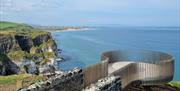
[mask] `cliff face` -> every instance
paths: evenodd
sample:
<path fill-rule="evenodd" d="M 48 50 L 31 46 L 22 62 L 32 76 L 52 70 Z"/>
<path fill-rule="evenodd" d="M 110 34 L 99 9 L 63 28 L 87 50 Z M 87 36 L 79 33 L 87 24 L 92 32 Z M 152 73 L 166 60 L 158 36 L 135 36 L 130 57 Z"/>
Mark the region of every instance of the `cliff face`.
<path fill-rule="evenodd" d="M 33 44 L 34 46 L 41 46 L 43 43 L 47 43 L 46 48 L 44 50 L 42 50 L 43 52 L 51 50 L 55 53 L 55 55 L 57 55 L 57 46 L 50 33 L 44 34 L 44 35 L 40 35 L 36 37 L 32 40 L 33 41 Z M 46 50 L 44 51 L 44 50 Z M 42 48 L 43 49 L 43 48 Z"/>
<path fill-rule="evenodd" d="M 33 40 L 31 37 L 27 36 L 20 35 L 22 36 L 17 35 L 13 36 L 9 35 L 0 35 L 0 53 L 1 55 L 2 53 L 1 58 L 3 54 L 3 56 L 7 56 L 6 57 L 5 59 L 4 57 L 0 59 L 1 63 L 0 64 L 0 75 L 5 75 L 18 73 L 23 71 L 24 70 L 28 73 L 37 73 L 38 71 L 38 65 L 35 64 L 37 63 L 32 60 L 37 60 L 41 62 L 43 62 L 45 58 L 46 57 L 41 56 L 37 56 L 34 54 L 41 54 L 46 52 L 53 53 L 55 54 L 53 55 L 57 55 L 57 48 L 56 44 L 49 33 L 46 34 L 37 36 Z M 25 55 L 20 55 L 18 56 L 22 56 L 21 58 L 17 58 L 18 59 L 12 58 L 7 54 L 11 54 L 15 56 L 16 57 L 19 55 L 17 54 L 16 56 L 15 53 L 11 53 L 11 52 L 18 51 L 20 50 L 25 52 L 34 57 L 28 58 L 28 62 L 24 63 L 23 64 L 24 60 L 26 60 L 27 56 Z M 31 53 L 33 48 L 36 48 L 34 53 Z M 24 67 L 18 67 L 21 65 L 26 66 Z M 48 43 L 51 39 L 51 44 L 48 44 Z M 39 48 L 40 45 L 45 47 Z M 45 65 L 47 64 L 42 64 Z M 41 57 L 41 61 L 40 59 Z M 49 51 L 50 50 L 52 51 Z M 24 68 L 26 69 L 23 69 Z"/>
<path fill-rule="evenodd" d="M 44 43 L 49 42 L 47 41 L 52 40 L 52 43 L 54 44 L 48 46 L 51 47 L 53 50 L 54 51 L 56 52 L 57 50 L 57 46 L 50 33 L 48 33 L 46 34 L 40 35 L 36 37 L 33 40 L 31 37 L 24 35 L 16 35 L 14 36 L 10 35 L 6 35 L 0 34 L 0 51 L 1 55 L 3 53 L 9 53 L 10 51 L 14 51 L 22 49 L 24 51 L 30 52 L 30 50 L 34 45 L 35 47 L 39 46 Z"/>
<path fill-rule="evenodd" d="M 13 50 L 17 50 L 20 49 L 20 48 L 15 38 L 13 37 L 15 36 L 7 35 L 0 34 L 0 53 L 7 53 Z"/>
<path fill-rule="evenodd" d="M 41 45 L 42 43 L 46 42 L 50 39 L 52 39 L 52 38 L 49 33 L 48 34 L 40 35 L 34 38 L 33 41 L 34 45 L 37 46 Z"/>
<path fill-rule="evenodd" d="M 15 35 L 15 39 L 17 42 L 20 48 L 24 51 L 30 52 L 30 50 L 33 46 L 33 42 L 31 38 L 32 37 L 20 35 Z"/>
<path fill-rule="evenodd" d="M 0 54 L 0 75 L 6 75 L 15 74 L 19 72 L 20 70 L 18 66 L 13 62 L 4 54 Z"/>
<path fill-rule="evenodd" d="M 48 66 L 53 64 L 54 63 L 50 61 L 53 59 L 57 56 L 57 46 L 50 33 L 42 31 L 36 30 L 34 28 L 25 26 L 19 26 L 18 24 L 18 27 L 12 28 L 8 28 L 1 30 L 0 31 L 0 75 L 18 74 L 19 73 L 24 72 L 34 74 L 38 74 L 39 72 L 40 67 L 45 67 L 44 65 Z"/>

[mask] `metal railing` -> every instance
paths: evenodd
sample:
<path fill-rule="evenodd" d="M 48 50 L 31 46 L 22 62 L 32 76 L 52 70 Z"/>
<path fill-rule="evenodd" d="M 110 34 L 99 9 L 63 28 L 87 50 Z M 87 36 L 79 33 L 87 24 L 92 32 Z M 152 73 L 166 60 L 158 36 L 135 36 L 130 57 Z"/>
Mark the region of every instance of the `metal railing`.
<path fill-rule="evenodd" d="M 92 65 L 88 67 L 83 70 L 84 76 L 84 85 L 85 87 L 89 85 L 90 85 L 90 84 L 95 82 L 101 78 L 108 76 L 108 61 L 104 61 L 106 60 L 102 61 L 94 65 Z"/>
<path fill-rule="evenodd" d="M 117 51 L 111 51 L 102 53 L 101 59 L 103 60 L 108 58 L 109 59 L 108 63 L 111 64 L 115 63 L 116 62 L 131 62 L 131 63 L 122 69 L 119 69 L 110 74 L 111 75 L 116 75 L 121 76 L 122 84 L 122 88 L 124 88 L 129 84 L 134 81 L 142 81 L 142 85 L 151 85 L 162 84 L 170 81 L 173 79 L 174 69 L 174 60 L 172 56 L 168 54 L 160 52 L 143 50 L 132 50 L 126 51 L 121 50 Z"/>

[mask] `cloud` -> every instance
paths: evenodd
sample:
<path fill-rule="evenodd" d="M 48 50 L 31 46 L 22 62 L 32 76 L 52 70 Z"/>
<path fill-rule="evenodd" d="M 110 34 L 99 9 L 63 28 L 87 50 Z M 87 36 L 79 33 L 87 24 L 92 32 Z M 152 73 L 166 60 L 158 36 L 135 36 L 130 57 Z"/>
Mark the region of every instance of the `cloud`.
<path fill-rule="evenodd" d="M 37 23 L 60 24 L 69 24 L 73 23 L 74 24 L 95 23 L 99 24 L 104 23 L 125 23 L 130 24 L 133 22 L 137 22 L 142 21 L 142 24 L 146 24 L 147 25 L 153 23 L 151 24 L 173 24 L 177 25 L 180 23 L 179 19 L 180 11 L 179 5 L 180 7 L 180 0 L 0 0 L 0 11 L 1 19 L 6 20 L 20 21 L 24 22 L 33 23 Z M 159 23 L 157 23 L 157 21 L 162 21 Z"/>
<path fill-rule="evenodd" d="M 0 11 L 3 12 L 9 12 L 9 11 L 13 12 L 17 12 L 30 11 L 34 11 L 43 9 L 47 7 L 50 8 L 57 7 L 58 2 L 57 4 L 56 0 L 0 0 L 1 4 L 0 2 L 1 7 Z"/>

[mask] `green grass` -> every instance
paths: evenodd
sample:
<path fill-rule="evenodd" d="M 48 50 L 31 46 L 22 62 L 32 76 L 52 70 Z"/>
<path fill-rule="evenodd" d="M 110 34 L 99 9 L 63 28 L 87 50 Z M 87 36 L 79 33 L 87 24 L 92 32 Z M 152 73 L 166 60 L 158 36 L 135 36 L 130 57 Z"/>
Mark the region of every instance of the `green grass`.
<path fill-rule="evenodd" d="M 29 76 L 27 75 L 12 75 L 8 76 L 0 76 L 0 84 L 10 84 L 14 83 L 18 80 L 22 80 L 24 78 Z"/>
<path fill-rule="evenodd" d="M 24 51 L 21 50 L 17 51 L 12 51 L 8 53 L 8 57 L 12 59 L 13 60 L 19 60 L 26 56 L 28 54 Z"/>
<path fill-rule="evenodd" d="M 30 54 L 34 54 L 37 53 L 38 47 L 34 47 L 34 45 L 30 50 Z"/>
<path fill-rule="evenodd" d="M 18 23 L 14 23 L 10 22 L 0 21 L 0 30 L 5 29 L 11 27 L 15 27 L 19 25 Z"/>
<path fill-rule="evenodd" d="M 10 84 L 16 84 L 16 82 L 21 80 L 25 82 L 29 82 L 27 83 L 31 84 L 44 79 L 45 78 L 41 75 L 37 75 L 25 74 L 21 74 L 17 75 L 13 75 L 5 76 L 0 76 L 0 84 L 2 85 L 3 84 L 7 84 L 5 85 Z M 25 81 L 26 80 L 28 81 Z"/>
<path fill-rule="evenodd" d="M 49 58 L 54 58 L 55 56 L 54 52 L 45 52 L 44 55 L 44 57 Z"/>
<path fill-rule="evenodd" d="M 29 33 L 32 39 L 34 39 L 38 36 L 41 35 L 45 35 L 49 33 L 47 32 L 35 29 L 31 29 L 33 30 Z"/>
<path fill-rule="evenodd" d="M 171 81 L 173 82 L 169 82 L 168 85 L 171 85 L 169 86 L 180 88 L 180 81 Z"/>
<path fill-rule="evenodd" d="M 48 34 L 48 32 L 42 31 L 34 28 L 26 24 L 16 23 L 10 22 L 0 21 L 0 34 L 4 34 L 17 35 L 24 35 L 31 36 L 32 40 L 33 39 L 40 35 L 47 34 Z"/>
<path fill-rule="evenodd" d="M 32 28 L 32 27 L 26 24 L 18 23 L 10 22 L 4 21 L 0 21 L 0 31 L 8 29 L 6 30 L 10 29 L 15 28 L 26 28 L 24 27 L 28 28 L 26 27 L 31 28 Z"/>

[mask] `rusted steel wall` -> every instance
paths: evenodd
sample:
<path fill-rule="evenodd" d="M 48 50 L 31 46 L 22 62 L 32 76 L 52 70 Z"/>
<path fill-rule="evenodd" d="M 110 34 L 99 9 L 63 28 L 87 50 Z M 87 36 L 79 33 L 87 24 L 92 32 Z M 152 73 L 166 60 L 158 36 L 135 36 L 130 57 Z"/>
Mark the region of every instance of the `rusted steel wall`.
<path fill-rule="evenodd" d="M 99 63 L 94 65 L 88 66 L 90 67 L 85 68 L 83 72 L 84 72 L 84 85 L 85 87 L 90 85 L 90 84 L 95 82 L 101 78 L 106 77 L 108 74 L 108 61 L 102 61 Z"/>

